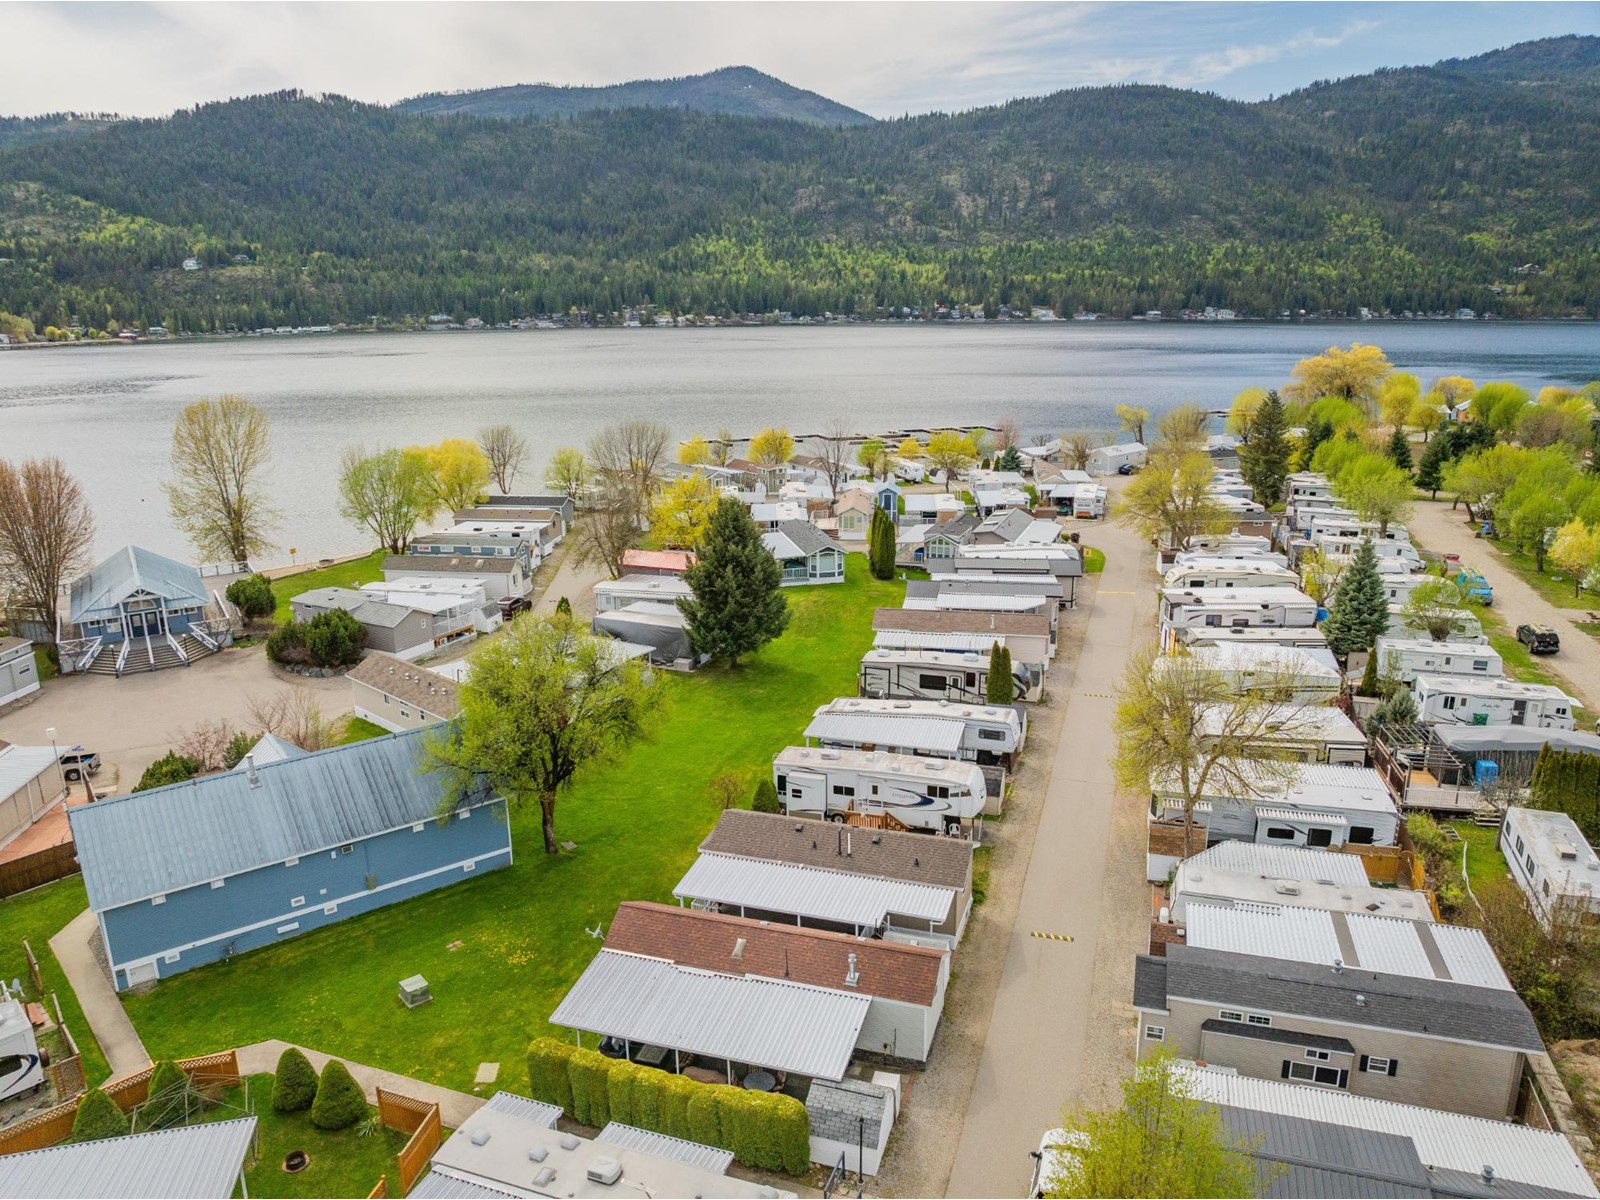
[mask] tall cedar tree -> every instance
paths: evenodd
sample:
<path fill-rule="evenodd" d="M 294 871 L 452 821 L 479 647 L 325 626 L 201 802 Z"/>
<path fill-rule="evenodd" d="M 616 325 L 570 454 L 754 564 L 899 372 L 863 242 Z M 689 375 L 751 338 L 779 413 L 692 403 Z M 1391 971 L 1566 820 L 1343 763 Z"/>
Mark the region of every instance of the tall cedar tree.
<path fill-rule="evenodd" d="M 1314 418 L 1307 423 L 1301 442 L 1296 468 L 1303 471 L 1311 469 L 1311 462 L 1318 447 L 1333 436 L 1333 430 L 1330 423 L 1320 418 Z"/>
<path fill-rule="evenodd" d="M 996 464 L 996 469 L 1006 471 L 1022 471 L 1023 461 L 1018 448 L 1014 445 L 1008 445 L 998 458 Z"/>
<path fill-rule="evenodd" d="M 1384 632 L 1388 624 L 1387 600 L 1377 563 L 1377 556 L 1369 539 L 1363 539 L 1349 567 L 1342 576 L 1328 617 L 1323 624 L 1323 631 L 1333 652 L 1343 659 L 1353 652 L 1371 649 L 1377 636 Z"/>
<path fill-rule="evenodd" d="M 896 531 L 894 521 L 883 508 L 875 506 L 869 527 L 869 564 L 874 577 L 881 580 L 888 580 L 894 577 L 895 569 Z"/>
<path fill-rule="evenodd" d="M 986 703 L 996 705 L 1011 705 L 1015 699 L 1014 687 L 1009 649 L 996 641 L 991 648 L 986 685 Z"/>
<path fill-rule="evenodd" d="M 1437 499 L 1437 493 L 1442 484 L 1442 470 L 1448 459 L 1450 443 L 1448 438 L 1442 435 L 1430 441 L 1424 450 L 1418 468 L 1416 482 L 1418 487 L 1429 492 L 1432 499 Z"/>
<path fill-rule="evenodd" d="M 788 606 L 782 591 L 782 568 L 766 547 L 747 509 L 734 497 L 724 497 L 713 514 L 694 563 L 683 575 L 694 595 L 677 603 L 687 619 L 690 641 L 697 652 L 725 658 L 735 666 L 740 656 L 753 652 L 783 633 L 789 622 Z"/>
<path fill-rule="evenodd" d="M 1387 448 L 1388 455 L 1400 469 L 1409 473 L 1414 469 L 1414 463 L 1410 443 L 1403 427 L 1397 426 L 1392 433 Z"/>
<path fill-rule="evenodd" d="M 1247 483 L 1251 486 L 1256 502 L 1268 508 L 1276 507 L 1280 503 L 1290 467 L 1292 449 L 1287 437 L 1287 424 L 1283 406 L 1277 391 L 1269 391 L 1250 424 L 1248 440 L 1240 447 L 1241 470 Z"/>

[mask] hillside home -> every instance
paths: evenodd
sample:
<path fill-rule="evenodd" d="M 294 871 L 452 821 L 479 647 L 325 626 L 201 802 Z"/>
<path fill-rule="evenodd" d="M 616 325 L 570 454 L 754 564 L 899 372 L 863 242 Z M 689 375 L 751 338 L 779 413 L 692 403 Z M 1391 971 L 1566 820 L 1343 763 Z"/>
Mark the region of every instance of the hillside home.
<path fill-rule="evenodd" d="M 455 680 L 422 667 L 416 666 L 397 656 L 380 651 L 369 651 L 363 660 L 346 675 L 351 685 L 354 712 L 357 716 L 392 732 L 429 727 L 453 719 L 459 712 L 458 686 Z"/>
<path fill-rule="evenodd" d="M 1421 722 L 1444 725 L 1509 725 L 1572 731 L 1576 725 L 1575 710 L 1581 703 L 1554 685 L 1529 683 L 1500 679 L 1418 673 L 1412 683 Z"/>
<path fill-rule="evenodd" d="M 1526 895 L 1534 911 L 1545 918 L 1553 906 L 1567 903 L 1588 914 L 1600 915 L 1600 859 L 1577 825 L 1566 813 L 1513 806 L 1507 808 L 1496 841 L 1507 862 L 1513 880 Z"/>
<path fill-rule="evenodd" d="M 100 929 L 114 985 L 119 990 L 163 978 L 423 893 L 511 862 L 511 841 L 504 801 L 481 788 L 450 797 L 446 820 L 440 820 L 446 783 L 427 768 L 426 733 L 421 730 L 344 745 L 269 764 L 101 800 L 67 810 L 91 907 Z"/>
<path fill-rule="evenodd" d="M 783 568 L 782 584 L 786 586 L 843 582 L 845 578 L 845 550 L 815 526 L 804 521 L 783 521 L 762 537 L 763 544 Z"/>

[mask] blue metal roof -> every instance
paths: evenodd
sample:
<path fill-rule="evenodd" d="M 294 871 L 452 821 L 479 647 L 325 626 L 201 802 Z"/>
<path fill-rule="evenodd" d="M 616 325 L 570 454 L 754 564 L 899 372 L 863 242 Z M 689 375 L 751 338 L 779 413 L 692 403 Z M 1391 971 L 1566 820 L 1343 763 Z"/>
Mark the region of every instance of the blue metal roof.
<path fill-rule="evenodd" d="M 432 730 L 413 730 L 257 766 L 255 786 L 247 772 L 227 772 L 71 808 L 68 813 L 92 910 L 99 911 L 345 844 L 437 817 L 443 796 L 444 776 L 426 770 L 426 740 Z M 466 801 L 470 805 L 486 803 L 491 797 L 481 790 Z"/>
<path fill-rule="evenodd" d="M 118 551 L 71 585 L 70 618 L 75 624 L 115 614 L 119 603 L 138 591 L 146 591 L 176 604 L 205 606 L 208 599 L 200 573 L 196 568 L 131 544 Z"/>

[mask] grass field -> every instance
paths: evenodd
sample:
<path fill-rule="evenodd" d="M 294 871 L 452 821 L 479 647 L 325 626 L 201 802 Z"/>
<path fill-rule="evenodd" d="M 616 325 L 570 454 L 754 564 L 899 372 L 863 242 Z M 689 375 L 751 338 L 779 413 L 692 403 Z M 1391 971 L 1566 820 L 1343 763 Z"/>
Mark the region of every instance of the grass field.
<path fill-rule="evenodd" d="M 793 617 L 787 634 L 733 670 L 715 666 L 687 676 L 660 674 L 670 693 L 670 709 L 656 737 L 586 775 L 556 809 L 557 834 L 578 847 L 553 859 L 542 854 L 537 811 L 513 815 L 514 866 L 290 941 L 163 981 L 125 1004 L 149 1050 L 156 1056 L 195 1054 L 274 1037 L 467 1091 L 479 1061 L 501 1061 L 503 1085 L 517 1087 L 528 1037 L 549 1031 L 547 1015 L 600 946 L 585 930 L 609 925 L 618 902 L 629 899 L 670 900 L 670 891 L 718 814 L 706 784 L 716 774 L 735 770 L 753 787 L 778 749 L 799 740 L 813 708 L 836 696 L 854 694 L 859 657 L 870 645 L 873 608 L 900 603 L 903 584 L 871 580 L 863 554 L 850 554 L 846 584 L 787 589 Z M 396 982 L 417 972 L 429 979 L 435 1002 L 406 1011 L 396 1000 Z"/>
<path fill-rule="evenodd" d="M 339 744 L 349 744 L 376 737 L 386 736 L 389 731 L 380 726 L 361 717 L 351 716 L 346 719 L 342 735 L 339 740 Z"/>
<path fill-rule="evenodd" d="M 1477 826 L 1467 821 L 1447 822 L 1449 827 L 1454 828 L 1466 844 L 1466 861 L 1468 880 L 1475 885 L 1493 879 L 1510 879 L 1509 868 L 1496 845 L 1497 829 Z"/>
<path fill-rule="evenodd" d="M 289 620 L 292 615 L 289 602 L 291 597 L 314 589 L 333 586 L 357 587 L 361 584 L 380 581 L 383 577 L 381 565 L 388 552 L 379 549 L 364 557 L 320 569 L 314 569 L 273 579 L 273 591 L 278 603 L 274 618 L 280 622 Z"/>
<path fill-rule="evenodd" d="M 0 901 L 0 974 L 7 982 L 20 978 L 33 1000 L 22 942 L 26 937 L 39 962 L 47 994 L 54 990 L 59 1000 L 63 1016 L 83 1058 L 86 1077 L 92 1087 L 109 1077 L 109 1067 L 47 942 L 87 906 L 82 876 L 73 876 Z"/>
<path fill-rule="evenodd" d="M 1103 572 L 1106 560 L 1104 552 L 1094 547 L 1084 546 L 1082 549 L 1084 569 L 1085 574 L 1097 574 Z"/>

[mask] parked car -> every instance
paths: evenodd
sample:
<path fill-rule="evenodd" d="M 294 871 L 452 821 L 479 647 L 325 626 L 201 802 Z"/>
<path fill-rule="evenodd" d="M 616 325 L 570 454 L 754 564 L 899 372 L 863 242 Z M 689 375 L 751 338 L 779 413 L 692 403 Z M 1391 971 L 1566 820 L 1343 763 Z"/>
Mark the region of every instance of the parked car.
<path fill-rule="evenodd" d="M 1553 654 L 1559 652 L 1560 644 L 1558 632 L 1550 626 L 1539 624 L 1526 623 L 1518 626 L 1516 632 L 1517 639 L 1533 654 Z"/>
<path fill-rule="evenodd" d="M 93 776 L 98 773 L 101 767 L 101 762 L 99 754 L 78 745 L 61 754 L 60 761 L 65 779 L 70 782 L 82 780 L 85 775 Z"/>
<path fill-rule="evenodd" d="M 498 604 L 503 618 L 508 620 L 517 613 L 531 610 L 531 602 L 525 596 L 509 596 L 499 599 Z"/>
<path fill-rule="evenodd" d="M 1064 1183 L 1061 1177 L 1072 1171 L 1077 1161 L 1076 1151 L 1087 1143 L 1087 1136 L 1080 1131 L 1056 1128 L 1044 1132 L 1037 1150 L 1029 1152 L 1034 1165 L 1028 1196 L 1035 1199 L 1044 1197 Z"/>
<path fill-rule="evenodd" d="M 1118 471 L 1119 475 L 1127 476 L 1134 473 L 1134 466 L 1130 463 L 1124 463 L 1119 466 Z"/>
<path fill-rule="evenodd" d="M 1464 567 L 1457 573 L 1455 581 L 1469 599 L 1485 606 L 1490 606 L 1493 602 L 1492 588 L 1481 573 L 1470 567 Z"/>

